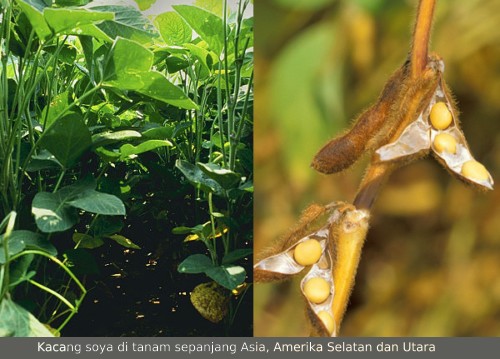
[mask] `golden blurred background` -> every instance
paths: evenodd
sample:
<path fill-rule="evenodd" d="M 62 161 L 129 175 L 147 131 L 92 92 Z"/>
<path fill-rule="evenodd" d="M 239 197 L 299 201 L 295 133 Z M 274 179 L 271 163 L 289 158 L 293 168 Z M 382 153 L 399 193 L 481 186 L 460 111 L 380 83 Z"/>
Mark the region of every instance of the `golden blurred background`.
<path fill-rule="evenodd" d="M 443 57 L 446 65 L 445 79 L 457 99 L 462 127 L 474 156 L 488 168 L 498 184 L 493 192 L 479 193 L 451 176 L 431 157 L 411 164 L 396 171 L 382 190 L 373 210 L 371 225 L 348 310 L 341 329 L 341 336 L 500 336 L 500 27 L 500 0 L 474 0 L 468 1 L 438 0 L 435 13 L 431 49 Z M 404 62 L 409 49 L 417 1 L 369 0 L 255 0 L 255 184 L 255 250 L 257 254 L 286 232 L 298 219 L 301 211 L 311 203 L 325 204 L 338 200 L 352 201 L 366 166 L 367 157 L 342 174 L 326 176 L 315 172 L 309 165 L 315 153 L 330 138 L 346 129 L 357 114 L 374 102 L 388 77 Z M 293 281 L 273 284 L 255 284 L 254 336 L 309 336 L 309 328 L 305 320 L 305 306 L 299 292 L 300 277 Z"/>

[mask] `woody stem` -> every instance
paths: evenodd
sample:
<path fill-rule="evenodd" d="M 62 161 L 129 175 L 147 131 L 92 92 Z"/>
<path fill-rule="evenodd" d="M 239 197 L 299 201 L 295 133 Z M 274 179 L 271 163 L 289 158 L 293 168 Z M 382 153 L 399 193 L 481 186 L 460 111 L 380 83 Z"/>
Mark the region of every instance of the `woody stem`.
<path fill-rule="evenodd" d="M 411 54 L 411 76 L 416 79 L 422 72 L 427 65 L 428 51 L 428 47 L 435 4 L 436 0 L 419 0 L 418 11 L 413 36 L 413 42 Z"/>

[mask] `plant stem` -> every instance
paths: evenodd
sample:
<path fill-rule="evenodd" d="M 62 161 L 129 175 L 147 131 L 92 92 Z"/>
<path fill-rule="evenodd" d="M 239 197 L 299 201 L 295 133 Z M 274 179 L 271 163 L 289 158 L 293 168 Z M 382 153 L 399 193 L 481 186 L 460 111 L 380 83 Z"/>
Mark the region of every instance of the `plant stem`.
<path fill-rule="evenodd" d="M 428 51 L 428 46 L 429 42 L 433 16 L 436 0 L 419 0 L 418 11 L 413 36 L 413 42 L 411 54 L 411 74 L 412 78 L 416 78 L 420 75 L 427 65 Z"/>
<path fill-rule="evenodd" d="M 392 164 L 385 162 L 372 162 L 365 175 L 360 186 L 353 203 L 354 206 L 359 209 L 366 209 L 370 210 L 375 201 L 376 198 L 381 187 L 392 171 L 394 166 Z"/>

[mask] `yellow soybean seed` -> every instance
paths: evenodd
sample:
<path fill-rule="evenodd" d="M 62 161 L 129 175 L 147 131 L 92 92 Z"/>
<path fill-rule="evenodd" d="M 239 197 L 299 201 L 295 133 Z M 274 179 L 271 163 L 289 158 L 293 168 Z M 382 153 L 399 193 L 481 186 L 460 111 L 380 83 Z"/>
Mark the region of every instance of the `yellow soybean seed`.
<path fill-rule="evenodd" d="M 331 314 L 326 311 L 319 311 L 321 312 L 317 313 L 318 318 L 321 320 L 330 335 L 333 333 L 335 326 L 334 320 Z"/>
<path fill-rule="evenodd" d="M 311 265 L 317 262 L 320 258 L 322 253 L 322 249 L 321 245 L 318 240 L 313 239 L 309 239 L 300 243 L 295 247 L 294 254 L 294 258 L 297 263 L 303 266 Z"/>
<path fill-rule="evenodd" d="M 457 143 L 455 138 L 451 135 L 447 133 L 441 133 L 437 135 L 436 135 L 434 139 L 434 146 L 437 151 L 437 152 L 441 153 L 446 152 L 451 154 L 455 154 L 456 152 L 456 147 Z"/>
<path fill-rule="evenodd" d="M 461 170 L 462 175 L 470 179 L 481 181 L 484 181 L 489 179 L 489 173 L 485 167 L 480 163 L 474 160 L 471 160 L 464 163 Z"/>
<path fill-rule="evenodd" d="M 319 277 L 315 277 L 308 280 L 304 285 L 303 289 L 304 293 L 308 300 L 313 303 L 318 304 L 323 302 L 327 299 L 330 294 L 330 287 L 329 283 L 324 279 Z"/>
<path fill-rule="evenodd" d="M 434 104 L 430 112 L 430 120 L 433 127 L 438 130 L 443 130 L 449 127 L 452 122 L 452 116 L 447 106 L 444 102 L 438 102 Z"/>

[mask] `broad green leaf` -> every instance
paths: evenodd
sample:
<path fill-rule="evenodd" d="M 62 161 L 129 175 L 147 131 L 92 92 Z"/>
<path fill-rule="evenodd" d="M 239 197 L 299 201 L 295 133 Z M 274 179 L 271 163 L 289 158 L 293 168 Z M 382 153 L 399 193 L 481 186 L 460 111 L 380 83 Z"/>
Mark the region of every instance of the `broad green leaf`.
<path fill-rule="evenodd" d="M 235 250 L 230 252 L 226 255 L 223 257 L 222 264 L 228 264 L 232 263 L 249 256 L 253 253 L 253 249 L 237 249 Z"/>
<path fill-rule="evenodd" d="M 52 0 L 53 1 L 53 5 L 55 5 L 59 7 L 70 6 L 83 6 L 87 4 L 93 0 Z M 50 2 L 51 0 L 44 0 Z"/>
<path fill-rule="evenodd" d="M 220 55 L 224 46 L 224 27 L 223 20 L 219 17 L 212 13 L 203 9 L 194 6 L 186 5 L 174 5 L 173 7 L 202 39 L 209 44 L 211 50 L 212 50 L 218 55 Z M 226 33 L 230 33 L 228 29 Z"/>
<path fill-rule="evenodd" d="M 70 228 L 77 223 L 78 217 L 76 209 L 66 204 L 65 199 L 59 192 L 54 193 L 44 192 L 38 192 L 33 199 L 32 208 L 32 212 L 34 215 L 37 226 L 42 232 L 49 233 L 64 231 Z"/>
<path fill-rule="evenodd" d="M 75 275 L 80 276 L 94 274 L 99 274 L 100 270 L 98 265 L 93 255 L 87 249 L 80 248 L 76 249 L 70 250 L 64 253 L 64 257 L 68 260 L 67 264 Z"/>
<path fill-rule="evenodd" d="M 33 277 L 37 272 L 33 271 L 28 272 L 28 271 L 32 262 L 35 257 L 33 254 L 28 254 L 22 256 L 13 262 L 10 263 L 9 272 L 10 272 L 9 283 L 9 287 L 13 288 L 19 284 Z"/>
<path fill-rule="evenodd" d="M 151 43 L 153 38 L 157 36 L 155 29 L 151 22 L 138 10 L 131 6 L 112 5 L 98 6 L 92 6 L 91 3 L 89 9 L 105 12 L 113 12 L 115 15 L 115 19 L 111 21 L 105 21 L 97 25 L 97 26 L 109 36 L 114 39 L 121 37 L 125 38 L 145 44 Z"/>
<path fill-rule="evenodd" d="M 63 166 L 67 168 L 74 164 L 80 157 L 91 145 L 91 136 L 90 132 L 85 124 L 81 115 L 74 113 L 70 113 L 55 121 L 50 128 L 47 129 L 40 141 L 41 146 L 50 151 Z"/>
<path fill-rule="evenodd" d="M 255 192 L 254 191 L 254 186 L 252 181 L 248 181 L 246 182 L 240 186 L 239 187 L 238 189 L 244 191 L 251 193 Z"/>
<path fill-rule="evenodd" d="M 119 232 L 123 227 L 123 222 L 120 217 L 112 216 L 105 216 L 101 215 L 96 219 L 94 220 L 91 229 L 93 235 L 97 237 L 98 236 L 105 236 L 113 234 Z"/>
<path fill-rule="evenodd" d="M 120 147 L 120 154 L 121 154 L 120 158 L 123 160 L 137 155 L 146 152 L 162 147 L 168 147 L 173 145 L 170 141 L 162 140 L 148 140 L 136 146 L 129 144 L 125 144 Z"/>
<path fill-rule="evenodd" d="M 18 231 L 13 231 L 8 239 L 8 251 L 9 257 L 19 253 L 25 249 L 26 245 L 22 237 L 18 234 L 15 233 Z M 5 264 L 6 262 L 4 243 L 4 235 L 0 235 L 0 264 Z"/>
<path fill-rule="evenodd" d="M 145 47 L 138 43 L 124 38 L 118 38 L 114 41 L 110 62 L 106 68 L 105 79 L 107 81 L 111 80 L 120 85 L 124 85 L 126 89 L 134 89 L 141 88 L 143 84 L 136 84 L 127 77 L 132 76 L 138 73 L 142 73 L 150 71 L 153 61 L 154 54 Z"/>
<path fill-rule="evenodd" d="M 53 256 L 57 256 L 57 250 L 50 242 L 46 237 L 40 234 L 26 230 L 17 230 L 12 232 L 11 241 L 14 237 L 17 240 L 23 241 L 26 249 L 33 249 L 42 251 L 47 253 Z"/>
<path fill-rule="evenodd" d="M 94 249 L 100 247 L 104 244 L 104 241 L 100 238 L 91 236 L 87 234 L 81 233 L 74 233 L 72 237 L 74 243 L 75 242 L 78 246 L 78 248 Z"/>
<path fill-rule="evenodd" d="M 66 90 L 65 92 L 60 93 L 53 97 L 51 101 L 43 110 L 41 114 L 41 118 L 40 122 L 44 128 L 49 128 L 54 122 L 69 106 L 69 94 Z"/>
<path fill-rule="evenodd" d="M 40 192 L 35 195 L 32 204 L 32 213 L 34 214 L 37 227 L 43 232 L 49 233 L 67 230 L 77 223 L 78 217 L 76 209 L 68 203 L 76 198 L 82 193 L 88 190 L 93 190 L 96 185 L 95 180 L 91 178 L 85 178 L 74 184 L 62 188 L 54 193 L 44 192 Z"/>
<path fill-rule="evenodd" d="M 186 161 L 178 159 L 176 162 L 176 167 L 183 173 L 190 183 L 206 192 L 212 192 L 221 195 L 223 192 L 223 188 L 214 180 L 208 176 L 196 166 Z"/>
<path fill-rule="evenodd" d="M 44 9 L 47 7 L 43 0 L 17 0 L 18 5 L 25 14 L 29 20 L 38 37 L 42 40 L 45 40 L 51 36 L 52 32 L 50 28 L 46 22 L 43 13 Z"/>
<path fill-rule="evenodd" d="M 94 148 L 107 145 L 112 143 L 129 140 L 129 139 L 138 138 L 142 137 L 141 133 L 131 130 L 121 130 L 123 131 L 108 132 L 104 132 L 96 134 L 92 136 L 92 145 Z"/>
<path fill-rule="evenodd" d="M 93 36 L 100 31 L 94 24 L 107 20 L 114 20 L 114 13 L 110 12 L 103 12 L 91 11 L 83 9 L 65 8 L 46 8 L 43 13 L 47 23 L 56 34 L 67 35 L 86 35 Z M 86 32 L 90 30 L 90 34 Z"/>
<path fill-rule="evenodd" d="M 4 296 L 0 303 L 0 336 L 27 337 L 54 337 L 54 335 L 28 311 L 11 300 Z"/>
<path fill-rule="evenodd" d="M 209 177 L 216 181 L 222 188 L 227 189 L 234 188 L 240 183 L 241 179 L 240 175 L 232 171 L 227 169 L 221 168 L 221 166 L 216 164 L 210 163 L 205 164 L 203 163 L 197 163 L 197 166 Z"/>
<path fill-rule="evenodd" d="M 190 64 L 188 61 L 183 58 L 174 55 L 172 56 L 168 56 L 165 60 L 168 72 L 169 74 L 175 73 L 183 69 L 186 69 Z"/>
<path fill-rule="evenodd" d="M 159 15 L 155 18 L 154 22 L 162 37 L 165 42 L 169 45 L 182 45 L 191 41 L 192 35 L 192 30 L 180 16 L 177 12 L 166 12 Z"/>
<path fill-rule="evenodd" d="M 168 138 L 172 138 L 173 132 L 173 128 L 170 126 L 162 126 L 160 127 L 150 128 L 142 133 L 143 137 L 151 139 L 163 140 Z"/>
<path fill-rule="evenodd" d="M 119 88 L 123 90 L 133 90 L 152 98 L 158 100 L 186 109 L 193 109 L 197 108 L 196 104 L 191 100 L 187 96 L 181 89 L 173 84 L 162 74 L 156 71 L 150 71 L 153 61 L 153 53 L 138 43 L 122 38 L 118 38 L 115 42 L 113 48 L 110 62 L 106 70 L 105 85 Z"/>
<path fill-rule="evenodd" d="M 126 215 L 126 210 L 122 201 L 117 197 L 113 195 L 96 191 L 92 189 L 88 189 L 79 194 L 76 198 L 67 202 L 71 206 L 90 212 L 103 215 Z"/>
<path fill-rule="evenodd" d="M 213 264 L 210 258 L 205 255 L 199 254 L 194 254 L 186 258 L 178 267 L 178 272 L 183 273 L 192 274 L 203 273 L 210 269 L 214 268 Z"/>
<path fill-rule="evenodd" d="M 161 73 L 155 71 L 151 71 L 146 73 L 142 73 L 138 78 L 143 85 L 142 88 L 135 90 L 138 92 L 151 98 L 185 109 L 198 109 L 197 105 L 178 87 L 173 84 Z"/>
<path fill-rule="evenodd" d="M 137 4 L 140 10 L 143 11 L 144 11 L 150 8 L 157 0 L 134 0 Z"/>
<path fill-rule="evenodd" d="M 124 247 L 134 249 L 141 249 L 141 247 L 140 247 L 131 241 L 130 239 L 118 234 L 115 234 L 107 237 L 111 239 L 114 241 Z"/>
<path fill-rule="evenodd" d="M 210 12 L 215 14 L 218 16 L 222 17 L 223 15 L 224 0 L 196 0 L 194 4 L 196 6 L 203 9 L 210 11 Z"/>
<path fill-rule="evenodd" d="M 203 78 L 209 76 L 213 65 L 217 60 L 216 55 L 212 52 L 200 46 L 193 44 L 188 43 L 184 45 L 190 52 L 193 57 L 198 60 L 199 64 L 201 64 L 200 74 L 199 75 Z"/>
<path fill-rule="evenodd" d="M 220 266 L 209 269 L 205 271 L 206 275 L 211 278 L 219 284 L 224 287 L 230 290 L 234 289 L 239 285 L 244 282 L 246 275 L 245 269 L 240 266 Z"/>

